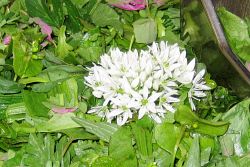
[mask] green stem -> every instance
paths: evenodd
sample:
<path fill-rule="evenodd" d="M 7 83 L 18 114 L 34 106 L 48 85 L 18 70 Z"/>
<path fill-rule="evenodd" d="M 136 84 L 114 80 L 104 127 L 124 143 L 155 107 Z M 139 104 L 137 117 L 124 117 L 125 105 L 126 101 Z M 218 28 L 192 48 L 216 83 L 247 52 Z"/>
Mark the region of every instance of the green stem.
<path fill-rule="evenodd" d="M 65 154 L 73 141 L 73 139 L 70 139 L 65 146 L 62 153 L 62 156 L 63 158 Z"/>
<path fill-rule="evenodd" d="M 146 0 L 146 7 L 148 18 L 152 18 L 149 6 L 148 0 Z"/>
<path fill-rule="evenodd" d="M 181 141 L 185 133 L 186 127 L 184 124 L 181 129 L 181 132 L 179 137 L 176 142 L 174 149 L 173 157 L 172 158 L 171 167 L 174 167 L 174 163 L 177 151 L 179 147 Z"/>
<path fill-rule="evenodd" d="M 132 46 L 134 42 L 134 34 L 131 38 L 129 48 L 130 51 L 132 48 Z"/>

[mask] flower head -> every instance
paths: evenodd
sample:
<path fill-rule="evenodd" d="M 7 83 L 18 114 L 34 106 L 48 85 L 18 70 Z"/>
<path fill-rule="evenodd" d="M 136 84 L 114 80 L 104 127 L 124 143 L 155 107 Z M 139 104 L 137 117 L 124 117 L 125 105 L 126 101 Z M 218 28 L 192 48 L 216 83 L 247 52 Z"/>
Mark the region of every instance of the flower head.
<path fill-rule="evenodd" d="M 96 113 L 110 122 L 114 119 L 116 119 L 118 125 L 122 125 L 129 121 L 136 116 L 139 119 L 146 115 L 154 120 L 158 123 L 160 123 L 166 112 L 175 112 L 175 107 L 180 101 L 180 97 L 183 92 L 181 91 L 183 87 L 190 89 L 188 95 L 191 107 L 195 110 L 193 99 L 197 99 L 205 97 L 207 95 L 203 91 L 210 89 L 205 84 L 202 78 L 205 73 L 204 69 L 195 76 L 195 60 L 193 59 L 188 63 L 185 51 L 181 51 L 177 44 L 173 45 L 168 45 L 167 42 L 161 42 L 160 44 L 154 43 L 145 50 L 138 52 L 137 50 L 125 52 L 123 52 L 117 48 L 111 49 L 108 54 L 101 55 L 100 62 L 89 69 L 89 75 L 85 77 L 86 84 L 93 89 L 93 95 L 98 98 L 103 98 L 104 102 L 102 106 L 98 106 L 89 111 L 89 113 Z"/>
<path fill-rule="evenodd" d="M 6 35 L 3 40 L 3 44 L 5 45 L 9 45 L 11 41 L 11 36 L 10 35 Z"/>

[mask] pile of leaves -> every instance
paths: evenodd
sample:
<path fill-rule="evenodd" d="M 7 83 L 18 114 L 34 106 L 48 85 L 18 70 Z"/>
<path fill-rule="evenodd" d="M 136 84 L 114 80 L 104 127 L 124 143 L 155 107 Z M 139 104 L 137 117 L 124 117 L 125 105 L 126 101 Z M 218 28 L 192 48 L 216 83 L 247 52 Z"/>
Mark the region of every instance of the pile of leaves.
<path fill-rule="evenodd" d="M 94 97 L 90 88 L 85 85 L 84 77 L 88 74 L 87 67 L 94 62 L 98 62 L 100 55 L 107 52 L 111 47 L 118 47 L 122 50 L 126 51 L 130 49 L 142 49 L 154 41 L 167 41 L 171 43 L 177 43 L 184 48 L 188 48 L 187 41 L 180 40 L 180 8 L 179 0 L 172 0 L 160 6 L 150 1 L 146 9 L 138 11 L 127 11 L 109 5 L 106 1 L 96 0 L 52 0 L 48 1 L 40 0 L 1 0 L 0 5 L 0 38 L 2 42 L 0 46 L 0 166 L 10 167 L 17 166 L 68 166 L 72 167 L 83 166 L 104 167 L 109 166 L 153 166 L 249 166 L 250 120 L 250 99 L 240 99 L 228 89 L 217 85 L 211 80 L 209 75 L 205 76 L 206 81 L 213 90 L 202 100 L 197 103 L 197 112 L 193 112 L 185 104 L 186 97 L 182 97 L 184 102 L 180 105 L 175 113 L 168 112 L 162 124 L 157 124 L 147 117 L 133 121 L 123 126 L 119 126 L 114 123 L 106 123 L 99 116 L 87 114 L 88 110 L 104 101 Z M 194 56 L 189 47 L 190 59 Z"/>

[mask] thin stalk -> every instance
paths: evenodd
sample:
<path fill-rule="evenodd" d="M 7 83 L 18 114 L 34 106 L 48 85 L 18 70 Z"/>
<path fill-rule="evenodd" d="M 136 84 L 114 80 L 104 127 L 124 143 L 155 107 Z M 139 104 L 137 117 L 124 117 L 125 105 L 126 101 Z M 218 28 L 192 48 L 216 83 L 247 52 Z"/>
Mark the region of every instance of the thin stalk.
<path fill-rule="evenodd" d="M 174 149 L 173 157 L 172 158 L 171 167 L 174 167 L 174 163 L 177 151 L 179 147 L 181 141 L 185 133 L 186 127 L 184 124 L 181 129 L 181 132 L 179 137 L 176 142 Z"/>

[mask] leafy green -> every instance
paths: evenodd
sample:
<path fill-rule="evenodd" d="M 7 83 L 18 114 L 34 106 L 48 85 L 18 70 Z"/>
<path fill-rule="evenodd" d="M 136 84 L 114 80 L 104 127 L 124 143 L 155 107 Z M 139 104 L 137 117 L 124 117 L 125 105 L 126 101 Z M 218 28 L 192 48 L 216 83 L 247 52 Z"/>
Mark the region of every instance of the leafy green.
<path fill-rule="evenodd" d="M 136 38 L 136 42 L 141 43 L 147 43 L 145 44 L 151 43 L 156 40 L 157 34 L 157 26 L 155 22 L 155 20 L 151 19 L 139 19 L 133 23 L 135 38 Z"/>
<path fill-rule="evenodd" d="M 18 93 L 22 90 L 23 86 L 22 85 L 17 83 L 13 81 L 8 80 L 1 77 L 0 78 L 0 88 L 1 86 L 0 92 L 1 94 L 5 94 Z"/>
<path fill-rule="evenodd" d="M 229 124 L 226 122 L 213 122 L 198 118 L 191 110 L 189 107 L 185 106 L 180 106 L 177 110 L 175 114 L 175 120 L 181 124 L 186 125 L 191 129 L 196 132 L 200 133 L 214 136 L 218 136 L 223 135 L 227 131 Z"/>
<path fill-rule="evenodd" d="M 48 117 L 48 109 L 42 104 L 47 98 L 46 94 L 27 91 L 25 91 L 24 90 L 23 95 L 24 102 L 30 116 Z"/>
<path fill-rule="evenodd" d="M 59 31 L 58 41 L 58 45 L 56 49 L 56 55 L 62 58 L 66 57 L 68 55 L 69 51 L 73 49 L 71 45 L 70 47 L 70 45 L 66 43 L 66 38 L 65 34 L 66 28 L 65 26 L 62 26 Z"/>
<path fill-rule="evenodd" d="M 245 61 L 250 61 L 250 35 L 248 32 L 248 26 L 246 22 L 242 19 L 239 17 L 228 11 L 224 8 L 219 8 L 217 11 L 219 17 L 224 29 L 230 45 L 232 49 L 239 57 Z"/>
<path fill-rule="evenodd" d="M 115 162 L 115 166 L 119 166 L 124 167 L 131 166 L 135 167 L 137 166 L 137 162 L 136 155 L 134 149 L 132 145 L 131 134 L 132 136 L 131 131 L 129 127 L 122 127 L 117 130 L 111 137 L 109 148 L 109 155 Z"/>
<path fill-rule="evenodd" d="M 105 26 L 109 26 L 109 25 L 114 27 L 118 30 L 121 31 L 122 29 L 122 25 L 121 25 L 119 16 L 116 12 L 116 11 L 106 4 L 100 3 L 98 5 L 93 12 L 91 16 L 91 18 L 94 24 L 98 26 L 104 27 Z"/>
<path fill-rule="evenodd" d="M 249 146 L 250 142 L 250 133 L 249 135 L 250 129 L 250 99 L 246 99 L 233 107 L 226 113 L 222 116 L 222 119 L 231 123 L 227 132 L 224 136 L 220 137 L 220 141 L 223 147 L 223 154 L 228 156 L 229 155 L 234 155 L 232 154 L 241 155 L 250 152 Z"/>
<path fill-rule="evenodd" d="M 33 17 L 38 17 L 40 18 L 47 23 L 53 26 L 60 27 L 62 24 L 64 20 L 63 11 L 63 0 L 52 0 L 51 3 L 52 8 L 49 8 L 45 1 L 43 0 L 25 0 L 25 3 L 27 8 L 27 12 Z"/>
<path fill-rule="evenodd" d="M 191 167 L 189 166 L 195 167 L 199 167 L 201 165 L 200 160 L 200 153 L 199 138 L 198 136 L 195 136 L 191 145 L 188 155 L 186 162 L 184 165 L 184 167 Z"/>
<path fill-rule="evenodd" d="M 118 128 L 117 125 L 106 123 L 97 123 L 87 120 L 73 117 L 72 119 L 81 126 L 85 128 L 86 130 L 87 131 L 94 134 L 104 141 L 109 142 L 111 136 L 116 132 Z"/>

